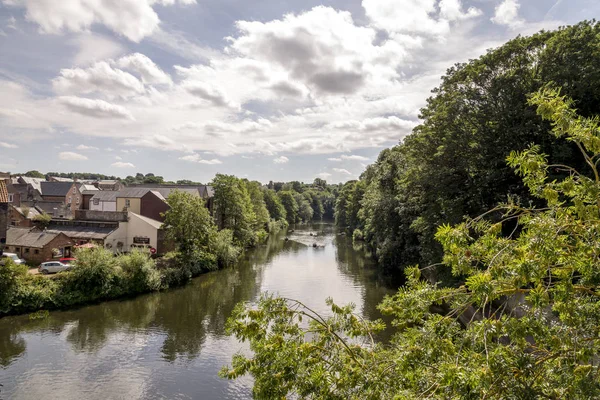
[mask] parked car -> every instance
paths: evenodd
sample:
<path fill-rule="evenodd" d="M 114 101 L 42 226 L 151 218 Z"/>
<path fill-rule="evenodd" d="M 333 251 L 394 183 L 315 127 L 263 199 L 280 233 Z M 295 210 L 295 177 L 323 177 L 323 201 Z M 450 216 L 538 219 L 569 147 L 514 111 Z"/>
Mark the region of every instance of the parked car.
<path fill-rule="evenodd" d="M 67 271 L 71 269 L 71 265 L 58 261 L 48 261 L 50 262 L 45 262 L 41 264 L 38 268 L 38 271 L 43 274 L 57 273 L 58 272 Z"/>
<path fill-rule="evenodd" d="M 4 264 L 3 260 L 1 259 L 11 259 L 14 263 L 18 265 L 26 263 L 25 262 L 25 260 L 21 259 L 16 255 L 18 254 L 5 252 L 0 257 L 0 263 Z"/>

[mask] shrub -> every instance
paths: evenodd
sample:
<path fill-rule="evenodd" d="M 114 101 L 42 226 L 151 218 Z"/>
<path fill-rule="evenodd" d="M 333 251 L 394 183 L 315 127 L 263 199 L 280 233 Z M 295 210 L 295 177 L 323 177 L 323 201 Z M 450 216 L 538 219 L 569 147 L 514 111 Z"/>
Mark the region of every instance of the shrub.
<path fill-rule="evenodd" d="M 233 231 L 226 229 L 217 233 L 213 241 L 212 248 L 213 253 L 216 255 L 218 264 L 219 266 L 224 267 L 233 265 L 237 260 L 240 254 L 241 249 L 233 244 Z"/>
<path fill-rule="evenodd" d="M 131 294 L 158 290 L 161 286 L 161 277 L 159 272 L 157 271 L 155 262 L 151 259 L 147 253 L 135 251 L 129 254 L 120 256 L 117 261 L 123 271 L 123 277 L 126 293 Z"/>
<path fill-rule="evenodd" d="M 353 242 L 363 241 L 364 240 L 364 236 L 362 231 L 358 228 L 354 230 L 352 238 L 353 238 Z"/>
<path fill-rule="evenodd" d="M 20 280 L 27 276 L 27 268 L 23 265 L 18 265 L 8 258 L 3 264 L 0 264 L 0 312 L 7 312 L 10 310 L 16 294 L 20 285 Z"/>
<path fill-rule="evenodd" d="M 101 248 L 78 250 L 75 255 L 77 259 L 71 272 L 68 276 L 68 290 L 79 291 L 91 300 L 105 298 L 114 297 L 121 293 L 120 282 L 122 275 L 122 271 L 112 252 Z"/>

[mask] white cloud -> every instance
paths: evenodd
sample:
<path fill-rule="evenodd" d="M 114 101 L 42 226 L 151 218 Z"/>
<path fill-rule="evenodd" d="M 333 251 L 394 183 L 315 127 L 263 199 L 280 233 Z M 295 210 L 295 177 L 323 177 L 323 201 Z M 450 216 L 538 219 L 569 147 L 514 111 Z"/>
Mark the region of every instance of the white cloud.
<path fill-rule="evenodd" d="M 19 147 L 17 145 L 5 142 L 1 142 L 0 140 L 0 147 L 5 148 L 11 149 L 15 149 Z"/>
<path fill-rule="evenodd" d="M 191 94 L 200 98 L 217 107 L 239 107 L 231 102 L 221 90 L 213 85 L 205 82 L 199 82 L 189 81 L 183 83 L 182 87 Z"/>
<path fill-rule="evenodd" d="M 222 164 L 221 160 L 216 159 L 208 160 L 202 159 L 199 154 L 191 154 L 193 155 L 184 156 L 179 158 L 180 160 L 197 163 L 201 164 L 214 165 Z"/>
<path fill-rule="evenodd" d="M 396 0 L 363 0 L 362 4 L 373 25 L 386 31 L 439 36 L 447 34 L 450 30 L 451 23 L 480 16 L 482 11 L 473 7 L 464 12 L 461 0 L 404 0 L 400 3 Z"/>
<path fill-rule="evenodd" d="M 125 52 L 127 50 L 121 44 L 103 35 L 91 33 L 84 34 L 81 34 L 70 40 L 68 43 L 78 48 L 73 61 L 76 66 L 84 66 L 99 61 L 115 57 Z"/>
<path fill-rule="evenodd" d="M 335 172 L 344 174 L 349 175 L 353 175 L 348 170 L 344 169 L 337 168 L 333 168 L 333 172 L 334 170 Z"/>
<path fill-rule="evenodd" d="M 369 158 L 357 155 L 343 155 L 342 154 L 341 159 L 345 160 L 358 161 L 368 161 L 369 159 Z"/>
<path fill-rule="evenodd" d="M 326 179 L 332 176 L 332 174 L 330 173 L 325 172 L 317 174 L 318 177 L 324 179 Z"/>
<path fill-rule="evenodd" d="M 86 116 L 96 118 L 110 118 L 134 120 L 132 114 L 125 108 L 121 106 L 112 104 L 102 100 L 96 100 L 72 96 L 64 96 L 59 98 L 59 101 L 67 107 L 71 111 Z"/>
<path fill-rule="evenodd" d="M 88 159 L 88 157 L 74 152 L 60 152 L 59 154 L 59 158 L 60 160 L 69 161 L 83 161 Z"/>
<path fill-rule="evenodd" d="M 65 31 L 79 32 L 89 31 L 93 24 L 103 24 L 116 33 L 122 35 L 135 42 L 139 42 L 145 37 L 151 35 L 158 27 L 160 20 L 153 8 L 154 4 L 171 5 L 178 2 L 175 0 L 66 0 L 62 1 L 50 0 L 1 0 L 8 6 L 22 7 L 26 8 L 26 18 L 31 21 L 37 23 L 42 33 L 59 34 Z M 179 0 L 180 4 L 193 4 L 196 0 Z"/>
<path fill-rule="evenodd" d="M 341 162 L 342 160 L 341 158 L 337 158 L 333 157 L 331 158 L 327 158 L 328 161 L 337 162 Z"/>
<path fill-rule="evenodd" d="M 143 94 L 145 90 L 143 83 L 134 76 L 122 70 L 113 68 L 107 61 L 96 62 L 93 66 L 84 69 L 80 68 L 66 69 L 62 69 L 59 76 L 53 80 L 53 86 L 55 91 L 62 94 L 80 94 L 99 93 L 104 95 L 109 98 L 122 97 L 129 97 L 135 95 Z"/>
<path fill-rule="evenodd" d="M 115 160 L 122 160 L 122 157 L 118 156 L 115 156 Z"/>
<path fill-rule="evenodd" d="M 491 19 L 491 21 L 499 25 L 505 25 L 514 28 L 521 26 L 524 22 L 524 20 L 520 19 L 518 14 L 520 6 L 518 0 L 503 0 L 495 9 L 495 15 Z"/>
<path fill-rule="evenodd" d="M 135 168 L 135 165 L 131 163 L 127 162 L 121 162 L 119 161 L 111 164 L 112 167 L 121 168 Z"/>
<path fill-rule="evenodd" d="M 277 164 L 284 164 L 289 162 L 289 160 L 288 158 L 284 156 L 280 156 L 280 157 L 274 159 L 273 162 Z"/>
<path fill-rule="evenodd" d="M 87 151 L 85 150 L 98 150 L 98 148 L 93 146 L 89 146 L 81 144 L 76 147 L 77 150 Z"/>
<path fill-rule="evenodd" d="M 168 84 L 172 83 L 171 77 L 158 67 L 153 61 L 143 54 L 138 53 L 134 53 L 121 58 L 115 63 L 121 68 L 135 72 L 141 76 L 143 82 L 154 84 Z"/>

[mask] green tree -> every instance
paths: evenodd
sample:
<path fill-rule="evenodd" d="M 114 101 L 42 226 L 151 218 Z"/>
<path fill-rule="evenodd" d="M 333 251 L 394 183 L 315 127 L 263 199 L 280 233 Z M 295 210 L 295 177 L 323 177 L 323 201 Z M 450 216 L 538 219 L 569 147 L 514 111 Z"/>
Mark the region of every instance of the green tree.
<path fill-rule="evenodd" d="M 281 202 L 285 210 L 287 222 L 290 224 L 294 224 L 298 216 L 298 205 L 294 197 L 294 193 L 291 191 L 281 191 L 277 193 L 277 194 L 281 200 Z"/>
<path fill-rule="evenodd" d="M 571 165 L 581 171 L 584 162 L 576 157 L 578 150 L 574 144 L 548 136 L 549 123 L 543 120 L 527 102 L 528 94 L 536 91 L 547 82 L 556 82 L 573 99 L 582 116 L 590 117 L 600 109 L 600 53 L 596 51 L 600 43 L 600 25 L 596 22 L 583 22 L 551 32 L 544 31 L 529 37 L 519 37 L 477 59 L 450 68 L 421 111 L 422 124 L 391 152 L 385 151 L 373 168 L 369 168 L 360 180 L 366 183 L 364 204 L 359 214 L 369 248 L 376 254 L 381 266 L 400 272 L 411 263 L 434 264 L 441 260 L 442 248 L 434 237 L 437 228 L 444 223 L 455 224 L 461 222 L 464 216 L 477 216 L 504 200 L 507 193 L 529 201 L 538 202 L 504 162 L 511 150 L 524 150 L 529 143 L 541 145 L 541 150 L 558 163 Z M 427 272 L 431 280 L 439 280 L 443 271 L 433 268 Z M 565 171 L 551 171 L 551 177 L 562 178 Z M 381 205 L 387 210 L 389 217 L 382 218 Z"/>
<path fill-rule="evenodd" d="M 278 221 L 286 219 L 286 211 L 282 203 L 280 198 L 274 190 L 270 189 L 264 189 L 263 192 L 264 200 L 269 213 L 271 219 Z"/>
<path fill-rule="evenodd" d="M 235 176 L 229 175 L 217 174 L 213 180 L 212 184 L 214 191 L 214 205 L 218 223 L 220 229 L 231 229 L 233 233 L 236 244 L 243 247 L 255 244 L 257 239 L 254 229 L 256 225 L 256 216 L 250 195 L 244 182 Z"/>
<path fill-rule="evenodd" d="M 383 327 L 381 321 L 369 322 L 354 314 L 353 306 L 340 307 L 328 300 L 333 316 L 322 317 L 299 302 L 264 295 L 256 306 L 238 305 L 227 328 L 240 339 L 249 341 L 254 356 L 235 355 L 231 368 L 223 368 L 221 376 L 232 378 L 247 374 L 254 375 L 254 397 L 260 398 L 365 399 L 539 399 L 591 399 L 600 397 L 600 366 L 596 357 L 600 351 L 600 285 L 598 239 L 600 228 L 600 173 L 596 165 L 600 157 L 599 119 L 580 117 L 574 110 L 574 102 L 559 95 L 557 90 L 544 89 L 530 99 L 542 118 L 552 121 L 554 138 L 566 139 L 580 150 L 591 176 L 573 167 L 562 164 L 549 164 L 539 145 L 532 145 L 522 151 L 512 151 L 507 162 L 523 179 L 532 196 L 539 200 L 543 207 L 524 206 L 512 200 L 492 210 L 503 215 L 498 221 L 489 221 L 483 216 L 469 219 L 456 226 L 445 225 L 439 228 L 436 235 L 444 250 L 443 265 L 466 282 L 459 287 L 443 288 L 421 279 L 422 270 L 416 267 L 406 269 L 408 282 L 395 296 L 386 298 L 379 309 L 393 316 L 397 332 L 389 345 L 376 344 L 372 335 Z M 557 168 L 568 173 L 557 180 L 552 176 Z M 511 233 L 503 235 L 505 225 L 511 227 Z"/>
<path fill-rule="evenodd" d="M 265 230 L 265 228 L 270 220 L 270 215 L 265 202 L 262 186 L 259 182 L 255 181 L 249 181 L 245 180 L 246 187 L 249 195 L 252 206 L 252 209 L 255 215 L 254 230 L 257 231 Z"/>
<path fill-rule="evenodd" d="M 168 196 L 167 201 L 170 208 L 165 214 L 165 220 L 163 225 L 166 229 L 167 238 L 175 242 L 182 253 L 188 255 L 199 249 L 204 251 L 209 246 L 211 239 L 216 233 L 216 227 L 213 220 L 205 206 L 205 201 L 201 198 L 185 192 L 175 190 Z"/>
<path fill-rule="evenodd" d="M 36 170 L 32 170 L 25 173 L 24 176 L 34 178 L 45 179 L 45 175 L 40 172 Z"/>

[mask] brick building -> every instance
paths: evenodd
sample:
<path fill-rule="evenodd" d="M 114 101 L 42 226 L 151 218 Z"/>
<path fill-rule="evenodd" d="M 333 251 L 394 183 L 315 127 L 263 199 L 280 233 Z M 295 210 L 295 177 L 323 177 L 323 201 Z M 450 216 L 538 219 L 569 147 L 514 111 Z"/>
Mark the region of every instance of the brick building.
<path fill-rule="evenodd" d="M 33 227 L 35 217 L 41 215 L 41 212 L 37 208 L 33 207 L 16 207 L 12 205 L 9 205 L 9 225 L 17 227 Z"/>
<path fill-rule="evenodd" d="M 5 180 L 0 180 L 0 255 L 4 249 L 5 244 L 7 240 L 8 218 L 8 210 L 9 208 L 8 193 Z"/>
<path fill-rule="evenodd" d="M 61 202 L 67 205 L 67 207 L 74 215 L 74 211 L 81 208 L 83 201 L 82 195 L 78 187 L 79 184 L 72 182 L 41 182 L 41 195 L 44 201 L 51 202 Z"/>
<path fill-rule="evenodd" d="M 10 227 L 7 232 L 7 242 L 5 251 L 17 254 L 21 258 L 25 259 L 28 263 L 36 265 L 54 258 L 65 257 L 70 257 L 73 243 L 69 237 L 62 233 L 42 231 L 37 228 L 24 228 Z"/>

